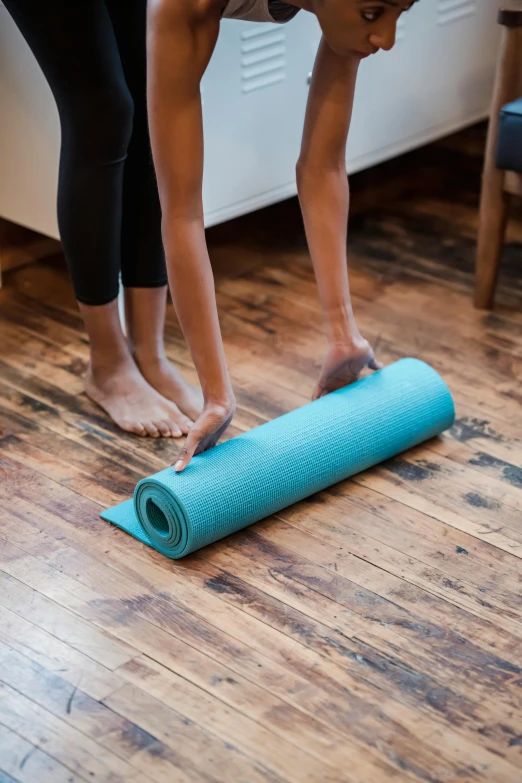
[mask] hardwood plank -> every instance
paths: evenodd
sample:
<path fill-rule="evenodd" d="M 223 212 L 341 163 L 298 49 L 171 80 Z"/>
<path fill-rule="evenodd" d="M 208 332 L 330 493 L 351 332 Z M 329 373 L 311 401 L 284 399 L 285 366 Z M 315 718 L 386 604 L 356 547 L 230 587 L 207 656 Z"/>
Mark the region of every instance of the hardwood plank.
<path fill-rule="evenodd" d="M 278 783 L 284 779 L 277 776 L 263 763 L 245 755 L 231 742 L 220 741 L 214 732 L 204 735 L 204 743 L 194 738 L 194 724 L 178 711 L 179 701 L 171 709 L 160 699 L 155 699 L 142 690 L 128 685 L 111 695 L 110 704 L 114 711 L 128 719 L 134 719 L 152 735 L 157 737 L 174 754 L 182 750 L 185 755 L 193 761 L 194 766 L 205 781 L 220 781 L 228 779 L 244 783 Z M 172 779 L 166 778 L 166 783 Z"/>
<path fill-rule="evenodd" d="M 145 776 L 103 747 L 34 702 L 8 686 L 0 685 L 0 723 L 40 750 L 45 747 L 45 753 L 76 774 L 83 780 L 92 780 L 104 783 L 150 783 L 151 778 Z"/>
<path fill-rule="evenodd" d="M 125 623 L 126 629 L 128 628 L 129 620 L 128 612 L 125 619 Z M 165 641 L 162 645 L 163 648 L 167 647 Z M 180 655 L 176 655 L 176 660 L 178 660 Z M 161 610 L 160 615 L 163 616 L 163 610 Z M 99 577 L 96 577 L 97 581 L 98 583 L 99 581 Z M 150 651 L 148 654 L 151 655 Z M 152 607 L 152 604 L 149 606 Z"/>
<path fill-rule="evenodd" d="M 387 625 L 396 623 L 400 632 L 404 629 L 431 637 L 430 629 L 435 622 L 439 628 L 432 633 L 441 639 L 447 639 L 449 634 L 456 634 L 462 639 L 488 652 L 492 651 L 517 665 L 520 638 L 505 631 L 501 634 L 496 613 L 488 620 L 452 601 L 448 589 L 439 595 L 427 586 L 415 584 L 414 574 L 410 575 L 405 568 L 394 571 L 391 564 L 386 568 L 383 562 L 382 567 L 352 553 L 349 546 L 332 546 L 337 540 L 331 541 L 329 531 L 323 531 L 317 525 L 311 533 L 297 523 L 288 524 L 278 520 L 268 521 L 256 527 L 255 535 L 319 564 L 333 574 L 343 576 L 356 586 L 356 597 L 363 599 L 370 590 L 370 595 L 366 599 L 371 605 L 370 617 L 375 621 Z M 380 543 L 375 540 L 374 549 Z M 291 568 L 290 577 L 295 572 Z"/>
<path fill-rule="evenodd" d="M 468 508 L 464 504 L 462 495 L 449 482 L 444 485 L 444 495 L 423 488 L 422 492 L 413 487 L 395 474 L 391 477 L 384 468 L 379 468 L 371 475 L 365 475 L 355 478 L 354 482 L 367 486 L 384 495 L 399 500 L 402 504 L 439 519 L 446 524 L 468 533 L 518 557 L 522 557 L 522 534 L 513 528 L 520 520 L 519 512 L 512 510 L 496 500 L 489 499 L 483 494 L 470 491 L 465 498 Z M 507 520 L 505 526 L 498 524 L 503 519 Z"/>
<path fill-rule="evenodd" d="M 160 660 L 168 660 L 179 669 L 180 662 L 196 657 L 198 666 L 188 669 L 182 667 L 183 676 L 197 677 L 198 687 L 209 688 L 211 692 L 217 692 L 217 685 L 222 684 L 220 691 L 220 700 L 227 698 L 226 690 L 230 691 L 229 698 L 233 695 L 233 703 L 242 710 L 243 716 L 240 721 L 241 728 L 245 730 L 245 712 L 251 714 L 254 719 L 263 720 L 263 711 L 271 715 L 273 721 L 279 710 L 281 714 L 281 724 L 278 729 L 280 735 L 289 734 L 283 719 L 291 721 L 292 729 L 291 734 L 299 736 L 300 729 L 308 732 L 306 747 L 319 743 L 319 749 L 325 732 L 319 725 L 315 727 L 315 734 L 311 733 L 309 724 L 314 725 L 311 719 L 283 704 L 279 699 L 268 699 L 267 694 L 249 684 L 232 671 L 219 671 L 214 664 L 209 674 L 204 674 L 208 667 L 204 658 L 196 653 L 195 648 L 187 648 L 184 652 L 184 645 L 165 634 L 138 620 L 139 616 L 149 617 L 149 613 L 146 608 L 138 612 L 136 617 L 131 619 L 130 611 L 123 605 L 112 613 L 115 626 L 120 634 L 141 644 L 148 656 L 159 656 Z M 100 595 L 98 602 L 103 609 L 103 617 L 108 618 L 108 602 L 103 600 Z M 83 613 L 90 615 L 93 620 L 98 614 L 92 605 L 83 609 Z M 252 728 L 250 743 L 259 734 L 260 728 Z M 206 719 L 207 714 L 212 714 L 212 710 L 208 707 L 201 717 Z M 328 746 L 329 754 L 333 753 L 334 746 L 329 742 Z M 194 633 L 193 643 L 198 644 L 198 634 Z M 125 620 L 121 619 L 122 610 L 125 614 Z M 179 679 L 178 692 L 183 682 Z M 252 712 L 253 705 L 257 705 L 256 711 Z M 337 753 L 345 753 L 340 747 Z M 226 686 L 229 681 L 233 688 Z M 354 753 L 353 748 L 350 752 L 353 758 Z M 196 621 L 193 617 L 190 624 Z M 236 737 L 235 744 L 240 741 Z M 238 697 L 242 698 L 238 704 Z M 203 673 L 204 679 L 200 680 Z M 231 736 L 236 736 L 234 731 Z M 205 635 L 201 630 L 200 634 Z"/>
<path fill-rule="evenodd" d="M 360 317 L 370 338 L 376 343 L 382 331 L 386 329 L 386 343 L 381 337 L 379 344 L 381 353 L 388 348 L 388 343 L 400 343 L 402 354 L 417 356 L 420 352 L 425 361 L 430 361 L 456 385 L 470 379 L 467 368 L 470 364 L 482 369 L 485 357 L 485 349 L 476 341 L 473 349 L 461 337 L 457 345 L 449 332 L 446 344 L 442 341 L 444 333 L 439 327 L 434 334 L 432 323 L 427 327 L 420 314 L 417 319 L 404 315 L 404 305 L 397 314 L 384 304 L 379 309 L 378 320 L 371 318 L 367 303 Z M 251 312 L 266 325 L 268 319 L 275 334 L 284 334 L 286 342 L 302 354 L 305 349 L 313 362 L 317 356 L 317 347 L 323 342 L 318 338 L 313 340 L 308 328 L 306 343 L 295 339 L 297 334 L 303 334 L 302 324 L 310 321 L 310 302 L 314 302 L 315 328 L 319 328 L 319 312 L 313 279 L 304 282 L 286 268 L 284 272 L 277 270 L 277 279 L 281 285 L 275 291 L 265 285 L 261 290 L 256 280 L 233 280 L 228 283 L 228 288 L 240 292 L 239 304 L 232 309 L 242 320 L 246 320 L 242 295 L 247 304 L 247 312 Z M 490 353 L 486 356 L 490 371 L 486 374 L 474 373 L 473 382 L 478 389 L 492 387 L 498 375 L 507 391 L 514 385 L 506 375 L 496 371 Z M 509 360 L 511 365 L 516 362 L 514 381 L 520 380 L 521 362 L 510 355 Z M 261 350 L 265 355 L 276 347 L 265 340 Z M 230 297 L 221 303 L 230 310 L 230 301 L 237 302 L 237 298 Z M 276 353 L 280 354 L 284 347 L 279 337 Z M 451 362 L 445 358 L 445 352 L 451 350 Z M 291 356 L 286 356 L 287 365 L 291 366 Z M 411 328 L 405 329 L 405 319 L 409 322 Z M 234 334 L 234 345 L 240 341 Z M 470 397 L 473 390 L 467 390 Z M 243 343 L 246 338 L 241 335 Z"/>
<path fill-rule="evenodd" d="M 522 489 L 522 468 L 508 461 L 493 455 L 488 450 L 467 445 L 454 444 L 450 438 L 444 437 L 435 444 L 429 444 L 431 449 L 453 461 L 471 468 L 476 471 L 479 476 L 491 476 L 502 482 L 518 489 Z"/>
<path fill-rule="evenodd" d="M 27 621 L 20 615 L 1 606 L 0 611 L 0 619 L 1 623 L 0 640 L 6 645 L 36 662 L 51 672 L 59 672 L 61 678 L 71 683 L 76 684 L 81 681 L 85 683 L 83 687 L 86 693 L 96 699 L 102 699 L 122 685 L 120 678 L 110 670 L 75 649 L 58 637 L 43 630 L 41 626 L 46 624 L 45 618 L 37 617 L 39 625 L 35 625 Z M 1 588 L 7 591 L 14 587 L 24 587 L 3 573 L 0 576 Z M 36 592 L 35 604 L 45 604 L 45 598 Z M 52 631 L 62 636 L 60 630 L 51 625 Z M 8 602 L 3 598 L 3 603 Z"/>
<path fill-rule="evenodd" d="M 519 612 L 512 610 L 513 599 L 507 605 L 502 600 L 502 592 L 498 597 L 496 584 L 486 581 L 487 572 L 477 571 L 475 576 L 463 574 L 460 547 L 467 552 L 473 551 L 473 546 L 462 539 L 455 547 L 454 553 L 446 550 L 448 534 L 444 533 L 444 523 L 440 526 L 441 538 L 437 549 L 425 550 L 426 542 L 415 552 L 414 547 L 400 546 L 396 539 L 396 529 L 393 520 L 400 520 L 405 527 L 418 527 L 417 520 L 426 517 L 413 510 L 405 514 L 401 503 L 389 517 L 391 525 L 382 526 L 378 498 L 375 503 L 378 512 L 372 517 L 357 501 L 346 506 L 344 514 L 338 514 L 334 521 L 318 507 L 311 504 L 303 510 L 302 505 L 277 516 L 336 547 L 331 557 L 334 563 L 340 558 L 346 558 L 347 562 L 361 559 L 397 576 L 479 616 L 489 620 L 510 633 L 520 637 Z M 391 504 L 381 495 L 381 500 L 388 508 Z M 361 499 L 361 493 L 357 492 L 356 499 Z"/>
<path fill-rule="evenodd" d="M 388 735 L 378 726 L 379 745 L 383 748 L 390 746 L 389 755 L 397 765 L 397 771 L 386 770 L 384 779 L 392 780 L 394 779 L 405 780 L 421 778 L 428 779 L 435 774 L 443 779 L 445 775 L 452 774 L 452 765 L 445 761 L 444 754 L 423 746 L 413 734 L 408 734 L 399 723 L 399 719 L 402 715 L 400 710 L 397 710 L 397 720 L 393 726 L 388 726 Z M 360 754 L 353 754 L 351 763 L 346 771 L 347 779 L 364 781 L 382 779 L 374 767 L 370 767 Z M 475 774 L 475 767 L 464 758 L 465 754 L 461 753 L 458 761 L 459 775 L 466 780 L 480 780 L 482 776 Z M 516 772 L 509 764 L 503 763 L 497 764 L 497 759 L 491 754 L 486 753 L 483 757 L 494 767 L 498 767 L 498 773 L 502 779 L 509 781 Z M 169 675 L 165 672 L 163 679 L 155 678 L 149 687 L 164 697 L 167 692 L 167 699 L 176 697 L 169 694 L 167 683 Z M 139 683 L 144 676 L 150 678 L 151 672 L 161 673 L 157 665 L 149 663 L 145 670 L 133 671 L 133 675 Z M 358 726 L 361 737 L 374 727 L 375 721 L 365 718 Z M 412 747 L 415 747 L 415 763 L 410 763 L 405 760 L 411 752 Z M 468 757 L 476 763 L 477 757 L 473 748 L 473 754 Z M 391 750 L 391 738 L 396 749 Z"/>
<path fill-rule="evenodd" d="M 11 776 L 4 772 L 0 769 L 0 783 L 18 783 Z"/>
<path fill-rule="evenodd" d="M 125 621 L 125 625 L 127 628 L 128 624 L 128 616 Z M 98 582 L 98 575 L 96 575 L 96 578 Z"/>
<path fill-rule="evenodd" d="M 103 703 L 92 700 L 78 687 L 72 688 L 58 677 L 49 675 L 35 664 L 27 665 L 22 657 L 10 652 L 1 656 L 2 667 L 1 680 L 14 688 L 23 688 L 23 692 L 39 704 L 43 704 L 55 714 L 62 717 L 66 715 L 71 724 L 96 739 L 100 744 L 109 746 L 116 729 L 122 733 L 132 731 L 133 735 L 126 738 L 131 747 L 136 744 L 140 750 L 143 743 L 150 744 L 152 737 L 134 728 L 135 724 L 119 718 L 116 712 L 110 708 L 111 697 L 107 697 Z M 248 721 L 233 723 L 233 735 L 235 744 L 241 749 L 250 744 L 256 747 L 259 739 L 269 740 L 270 752 L 266 764 L 278 768 L 274 777 L 279 778 L 278 771 L 285 770 L 282 779 L 291 781 L 334 780 L 326 765 L 315 763 L 313 758 L 305 752 L 301 752 L 278 738 L 276 734 L 266 733 L 258 726 L 253 725 L 250 733 Z M 211 730 L 212 734 L 222 735 L 222 720 L 226 729 L 226 711 L 213 715 L 221 720 L 210 720 L 212 709 L 206 716 L 206 728 Z M 204 707 L 218 706 L 219 702 L 208 700 L 207 706 L 202 698 L 193 702 L 201 719 L 205 719 Z M 124 752 L 125 739 L 120 739 L 112 750 L 120 755 Z M 187 694 L 183 696 L 186 710 L 190 703 L 186 703 Z M 226 733 L 227 741 L 231 742 L 232 736 Z M 334 779 L 344 780 L 343 776 Z M 149 761 L 153 754 L 149 753 Z"/>
<path fill-rule="evenodd" d="M 444 675 L 442 661 L 450 671 L 450 677 L 455 686 L 461 674 L 466 680 L 471 675 L 474 656 L 479 662 L 480 669 L 487 660 L 488 674 L 493 679 L 497 668 L 501 679 L 518 673 L 518 661 L 512 650 L 508 660 L 500 658 L 495 652 L 468 642 L 462 635 L 452 633 L 450 629 L 440 627 L 426 616 L 409 613 L 397 613 L 396 608 L 386 602 L 378 602 L 377 596 L 347 581 L 348 573 L 332 573 L 317 567 L 310 558 L 301 558 L 279 545 L 271 543 L 253 533 L 243 533 L 230 542 L 230 552 L 223 547 L 201 566 L 204 571 L 209 563 L 230 574 L 232 563 L 238 563 L 233 575 L 303 612 L 304 604 L 309 605 L 308 616 L 349 637 L 360 637 L 385 653 L 398 655 L 411 666 L 418 665 L 426 657 L 426 666 Z M 489 680 L 475 686 L 480 689 L 494 684 Z M 385 605 L 375 618 L 373 606 Z M 263 565 L 257 559 L 261 553 L 266 556 Z M 394 621 L 389 622 L 386 609 Z M 402 645 L 408 648 L 401 652 Z M 466 618 L 462 617 L 464 628 Z"/>
<path fill-rule="evenodd" d="M 28 264 L 33 264 L 39 260 L 60 252 L 60 243 L 54 239 L 43 236 L 29 229 L 0 218 L 0 288 L 2 284 L 2 274 L 6 272 Z"/>
<path fill-rule="evenodd" d="M 132 722 L 122 717 L 103 703 L 90 698 L 77 686 L 70 685 L 56 675 L 51 674 L 37 664 L 7 648 L 0 646 L 1 682 L 48 712 L 71 728 L 85 737 L 96 743 L 109 752 L 107 756 L 116 765 L 113 755 L 125 763 L 127 768 L 134 768 L 136 777 L 140 779 L 138 771 L 155 781 L 170 780 L 174 783 L 199 782 L 200 778 L 190 758 L 183 755 L 183 746 L 178 753 Z M 166 762 L 168 766 L 170 778 L 165 776 Z"/>
<path fill-rule="evenodd" d="M 0 724 L 0 763 L 6 773 L 19 783 L 32 783 L 35 779 L 43 783 L 81 783 L 82 778 L 76 775 L 49 755 L 35 746 L 20 737 L 8 728 Z"/>

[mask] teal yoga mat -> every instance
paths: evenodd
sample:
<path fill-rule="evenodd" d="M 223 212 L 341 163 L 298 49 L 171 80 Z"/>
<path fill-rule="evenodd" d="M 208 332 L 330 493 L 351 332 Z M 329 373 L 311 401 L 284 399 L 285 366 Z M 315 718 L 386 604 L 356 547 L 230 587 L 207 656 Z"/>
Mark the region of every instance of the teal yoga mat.
<path fill-rule="evenodd" d="M 439 434 L 452 425 L 454 420 L 454 404 L 446 384 L 432 368 L 418 360 L 404 359 L 349 386 L 228 441 L 193 459 L 184 472 L 178 474 L 170 467 L 137 483 L 133 498 L 101 514 L 102 518 L 126 531 L 170 558 L 180 558 L 241 529 L 304 498 Z"/>

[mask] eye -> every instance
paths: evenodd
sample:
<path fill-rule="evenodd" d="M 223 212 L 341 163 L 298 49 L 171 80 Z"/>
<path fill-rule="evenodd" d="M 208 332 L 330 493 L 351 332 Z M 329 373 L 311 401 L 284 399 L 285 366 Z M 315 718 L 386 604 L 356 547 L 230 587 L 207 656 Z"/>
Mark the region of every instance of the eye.
<path fill-rule="evenodd" d="M 382 8 L 378 9 L 369 10 L 369 9 L 361 11 L 361 17 L 366 21 L 370 23 L 377 21 L 383 13 L 383 9 Z"/>

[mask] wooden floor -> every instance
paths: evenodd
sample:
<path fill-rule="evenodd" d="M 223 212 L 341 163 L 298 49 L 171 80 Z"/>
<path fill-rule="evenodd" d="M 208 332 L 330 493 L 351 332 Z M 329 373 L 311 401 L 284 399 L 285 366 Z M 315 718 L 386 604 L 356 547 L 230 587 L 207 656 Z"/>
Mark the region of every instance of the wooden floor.
<path fill-rule="evenodd" d="M 61 257 L 7 273 L 0 301 L 0 783 L 216 783 L 384 783 L 400 781 L 515 783 L 522 780 L 522 244 L 522 220 L 512 219 L 495 312 L 488 314 L 471 309 L 472 273 L 483 131 L 479 128 L 354 180 L 356 212 L 368 182 L 381 186 L 378 206 L 355 219 L 350 237 L 353 298 L 360 326 L 386 364 L 406 355 L 422 357 L 443 374 L 455 396 L 458 418 L 452 432 L 180 562 L 171 562 L 100 520 L 99 510 L 130 496 L 137 480 L 175 461 L 176 446 L 166 441 L 143 440 L 120 433 L 82 393 L 82 375 L 89 351 Z M 240 407 L 231 436 L 307 402 L 325 350 L 314 283 L 296 204 L 292 201 L 209 232 L 224 338 Z M 194 378 L 187 352 L 172 314 L 167 327 L 169 355 Z"/>

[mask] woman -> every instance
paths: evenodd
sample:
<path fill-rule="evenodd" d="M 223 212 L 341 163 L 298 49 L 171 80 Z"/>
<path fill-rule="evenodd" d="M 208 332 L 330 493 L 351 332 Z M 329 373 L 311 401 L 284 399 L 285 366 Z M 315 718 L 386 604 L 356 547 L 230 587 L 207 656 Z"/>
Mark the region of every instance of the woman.
<path fill-rule="evenodd" d="M 29 44 L 52 89 L 59 111 L 62 135 L 58 197 L 59 228 L 76 295 L 90 341 L 91 355 L 85 383 L 86 393 L 105 410 L 122 429 L 142 435 L 174 437 L 185 435 L 201 410 L 200 392 L 187 384 L 166 358 L 163 341 L 167 281 L 161 237 L 161 214 L 149 143 L 146 106 L 146 0 L 3 0 L 6 7 Z M 122 334 L 117 303 L 120 271 L 124 288 L 128 339 Z"/>
<path fill-rule="evenodd" d="M 149 122 L 163 215 L 163 235 L 170 286 L 178 317 L 192 354 L 204 393 L 204 410 L 191 430 L 174 469 L 182 471 L 194 455 L 215 444 L 233 418 L 235 402 L 224 354 L 218 320 L 212 274 L 204 237 L 202 200 L 203 140 L 200 92 L 200 82 L 217 41 L 222 16 L 255 21 L 287 21 L 302 9 L 315 14 L 323 33 L 314 68 L 297 171 L 298 191 L 309 245 L 315 269 L 329 348 L 314 394 L 314 399 L 354 381 L 365 367 L 380 369 L 372 349 L 357 329 L 351 306 L 346 259 L 346 236 L 349 195 L 345 164 L 345 150 L 358 67 L 362 58 L 394 45 L 397 18 L 412 5 L 410 0 L 227 0 L 149 0 L 148 29 L 148 72 Z"/>

